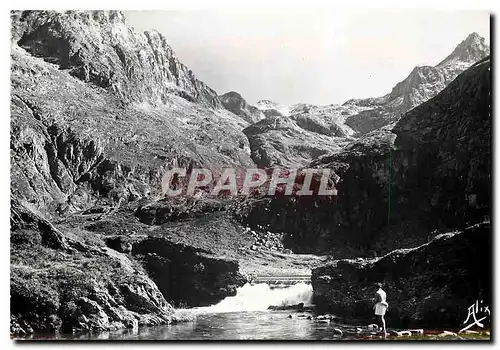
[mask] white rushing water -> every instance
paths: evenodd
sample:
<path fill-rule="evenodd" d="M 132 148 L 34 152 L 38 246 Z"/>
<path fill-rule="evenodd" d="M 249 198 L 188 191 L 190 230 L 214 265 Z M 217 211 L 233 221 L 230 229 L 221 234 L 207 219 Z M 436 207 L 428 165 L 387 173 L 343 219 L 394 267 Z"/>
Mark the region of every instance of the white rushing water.
<path fill-rule="evenodd" d="M 269 306 L 273 306 L 296 305 L 303 302 L 305 306 L 310 306 L 312 302 L 312 296 L 313 292 L 311 284 L 299 283 L 282 288 L 271 288 L 270 285 L 264 283 L 252 285 L 248 283 L 238 289 L 235 296 L 228 297 L 217 304 L 207 307 L 196 308 L 196 313 L 220 313 L 250 311 L 262 311 L 267 310 Z"/>

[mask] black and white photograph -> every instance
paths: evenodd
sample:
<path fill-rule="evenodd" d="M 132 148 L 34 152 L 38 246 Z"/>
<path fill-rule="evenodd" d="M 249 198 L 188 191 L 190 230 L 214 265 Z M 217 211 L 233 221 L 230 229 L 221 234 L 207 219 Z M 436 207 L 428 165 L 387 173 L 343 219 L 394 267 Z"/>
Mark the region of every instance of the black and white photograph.
<path fill-rule="evenodd" d="M 486 9 L 251 6 L 160 10 L 9 10 L 10 41 L 9 52 L 9 121 L 10 166 L 3 163 L 10 185 L 10 228 L 9 287 L 10 339 L 11 343 L 70 341 L 247 341 L 260 340 L 370 343 L 426 341 L 491 342 L 494 297 L 492 212 L 493 204 L 493 46 L 495 15 Z"/>

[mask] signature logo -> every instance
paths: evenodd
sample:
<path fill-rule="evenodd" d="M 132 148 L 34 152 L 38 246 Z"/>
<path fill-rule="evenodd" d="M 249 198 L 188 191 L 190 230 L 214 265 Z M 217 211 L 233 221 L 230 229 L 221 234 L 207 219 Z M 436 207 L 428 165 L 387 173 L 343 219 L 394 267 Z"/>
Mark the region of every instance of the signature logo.
<path fill-rule="evenodd" d="M 468 314 L 466 320 L 462 324 L 467 325 L 458 332 L 462 332 L 474 326 L 477 326 L 484 329 L 484 324 L 480 322 L 482 322 L 490 317 L 490 311 L 489 306 L 483 304 L 483 300 L 476 300 L 475 303 L 468 307 Z"/>

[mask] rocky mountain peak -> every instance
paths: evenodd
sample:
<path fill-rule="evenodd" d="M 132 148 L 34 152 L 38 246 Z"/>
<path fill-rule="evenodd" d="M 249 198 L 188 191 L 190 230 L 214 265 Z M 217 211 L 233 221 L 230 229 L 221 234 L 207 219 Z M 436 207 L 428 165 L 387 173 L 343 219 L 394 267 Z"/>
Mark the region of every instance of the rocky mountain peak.
<path fill-rule="evenodd" d="M 125 103 L 146 102 L 156 105 L 164 103 L 169 95 L 175 94 L 193 102 L 199 102 L 215 107 L 220 107 L 220 101 L 215 91 L 196 78 L 191 70 L 179 61 L 163 35 L 155 31 L 138 33 L 128 26 L 124 15 L 118 11 L 16 11 L 11 13 L 12 27 L 12 41 L 33 55 L 51 63 L 58 65 L 60 69 L 69 70 L 70 74 L 86 82 L 92 83 L 116 93 Z"/>
<path fill-rule="evenodd" d="M 221 98 L 224 97 L 226 99 L 237 99 L 244 100 L 242 96 L 238 93 L 234 91 L 230 91 L 220 96 Z"/>
<path fill-rule="evenodd" d="M 346 124 L 361 135 L 390 124 L 397 120 L 406 112 L 435 96 L 441 91 L 459 75 L 475 63 L 490 55 L 490 49 L 483 37 L 474 32 L 468 35 L 442 62 L 435 66 L 416 66 L 407 77 L 394 86 L 390 93 L 380 97 L 363 99 L 349 100 L 343 105 L 351 105 L 363 108 L 362 112 L 349 116 L 346 120 Z"/>
<path fill-rule="evenodd" d="M 265 117 L 262 111 L 256 107 L 248 104 L 244 98 L 238 93 L 234 91 L 231 91 L 219 96 L 219 98 L 225 108 L 235 114 L 241 117 L 248 122 L 253 123 L 257 122 Z"/>
<path fill-rule="evenodd" d="M 467 36 L 467 38 L 457 45 L 457 46 L 450 55 L 437 65 L 437 67 L 441 67 L 454 62 L 461 62 L 474 63 L 487 56 L 490 54 L 490 47 L 486 44 L 485 39 L 475 32 L 473 32 Z"/>

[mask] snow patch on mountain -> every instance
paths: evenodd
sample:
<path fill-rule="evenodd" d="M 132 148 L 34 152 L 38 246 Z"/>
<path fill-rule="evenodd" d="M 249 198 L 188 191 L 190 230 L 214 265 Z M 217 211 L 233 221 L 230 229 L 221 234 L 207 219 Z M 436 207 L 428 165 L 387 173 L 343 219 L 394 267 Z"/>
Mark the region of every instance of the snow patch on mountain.
<path fill-rule="evenodd" d="M 257 102 L 255 106 L 262 111 L 273 110 L 274 110 L 278 111 L 281 115 L 286 116 L 290 116 L 290 108 L 287 106 L 273 101 L 267 100 L 261 100 Z"/>

